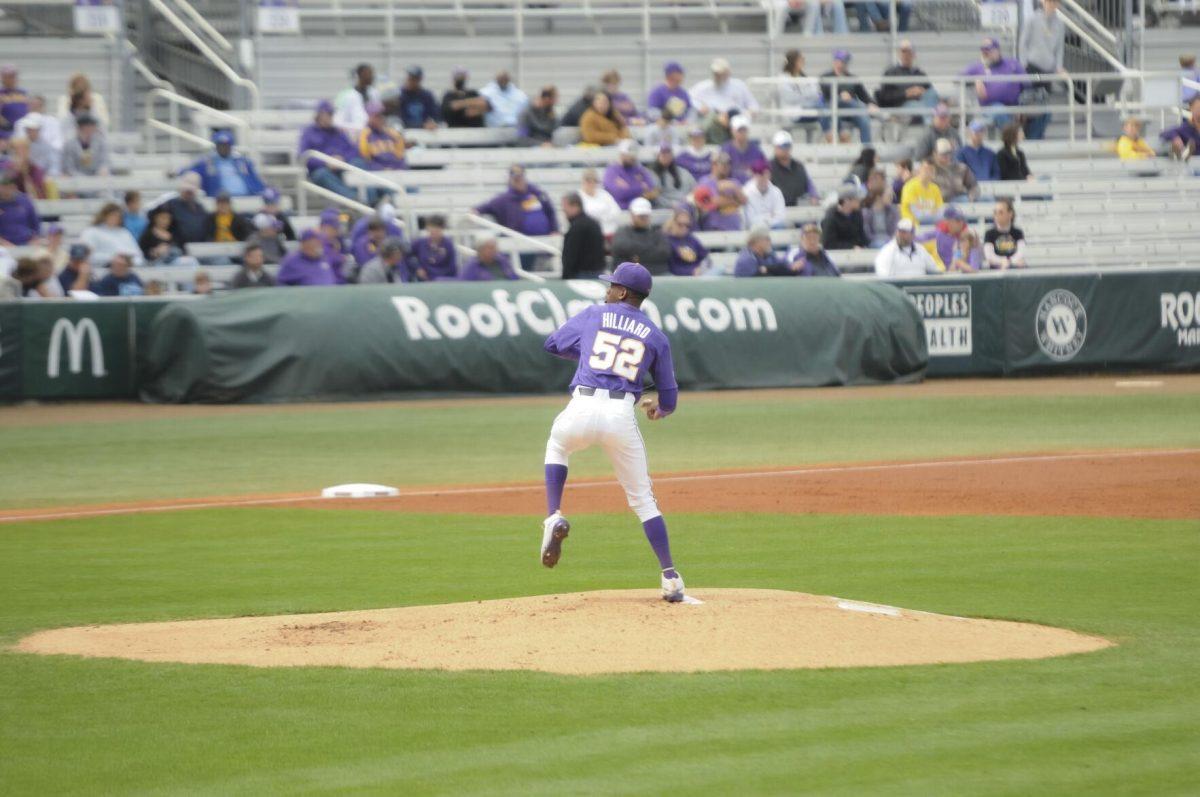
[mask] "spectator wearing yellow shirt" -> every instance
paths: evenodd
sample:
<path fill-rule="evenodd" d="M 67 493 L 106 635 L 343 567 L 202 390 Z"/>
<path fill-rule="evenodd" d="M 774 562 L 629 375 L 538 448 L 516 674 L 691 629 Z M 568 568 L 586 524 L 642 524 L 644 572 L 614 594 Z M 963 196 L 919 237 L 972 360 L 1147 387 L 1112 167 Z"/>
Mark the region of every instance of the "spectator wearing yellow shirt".
<path fill-rule="evenodd" d="M 207 241 L 225 243 L 239 241 L 245 241 L 254 231 L 250 222 L 244 217 L 234 212 L 230 195 L 226 192 L 221 192 L 216 198 L 215 210 L 208 216 L 207 231 Z"/>
<path fill-rule="evenodd" d="M 1141 120 L 1131 117 L 1125 120 L 1123 127 L 1124 133 L 1119 139 L 1117 145 L 1117 153 L 1121 161 L 1152 159 L 1157 155 L 1154 150 L 1141 135 L 1142 127 Z"/>
<path fill-rule="evenodd" d="M 944 203 L 942 194 L 937 184 L 933 181 L 936 171 L 936 163 L 930 158 L 921 162 L 915 175 L 904 184 L 900 198 L 900 213 L 902 218 L 910 220 L 916 225 L 935 221 Z"/>

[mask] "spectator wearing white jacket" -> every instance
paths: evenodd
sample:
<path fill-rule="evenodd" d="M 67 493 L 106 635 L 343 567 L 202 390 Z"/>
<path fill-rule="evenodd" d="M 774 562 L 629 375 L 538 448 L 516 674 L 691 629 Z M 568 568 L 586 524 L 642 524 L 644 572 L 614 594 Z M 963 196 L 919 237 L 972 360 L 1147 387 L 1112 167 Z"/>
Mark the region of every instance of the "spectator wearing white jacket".
<path fill-rule="evenodd" d="M 123 211 L 118 204 L 110 202 L 104 205 L 94 218 L 93 225 L 83 230 L 79 239 L 91 250 L 90 261 L 93 266 L 106 268 L 114 256 L 121 254 L 128 255 L 135 266 L 141 266 L 144 261 L 140 247 L 123 223 Z"/>
<path fill-rule="evenodd" d="M 903 279 L 941 273 L 937 265 L 928 251 L 922 246 L 916 244 L 913 237 L 914 227 L 911 220 L 901 219 L 898 224 L 895 237 L 882 248 L 876 256 L 874 265 L 876 275 L 881 278 Z"/>
<path fill-rule="evenodd" d="M 751 170 L 753 177 L 742 186 L 746 199 L 745 211 L 748 227 L 764 226 L 774 229 L 787 227 L 786 207 L 782 191 L 770 182 L 770 167 L 766 162 L 760 161 L 752 165 Z"/>
<path fill-rule="evenodd" d="M 624 222 L 625 214 L 615 199 L 601 184 L 595 170 L 588 169 L 583 173 L 580 194 L 585 214 L 599 222 L 604 236 L 610 238 Z"/>

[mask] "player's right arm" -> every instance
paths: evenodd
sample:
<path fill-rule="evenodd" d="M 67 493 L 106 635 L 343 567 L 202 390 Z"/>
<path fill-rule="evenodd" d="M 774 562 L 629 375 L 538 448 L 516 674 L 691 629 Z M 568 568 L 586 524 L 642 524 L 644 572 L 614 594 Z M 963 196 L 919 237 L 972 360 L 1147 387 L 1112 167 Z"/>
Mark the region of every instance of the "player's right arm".
<path fill-rule="evenodd" d="M 561 327 L 549 336 L 544 343 L 544 350 L 553 355 L 565 359 L 578 361 L 580 357 L 580 341 L 583 328 L 583 315 L 582 313 L 570 319 Z"/>
<path fill-rule="evenodd" d="M 678 388 L 675 376 L 672 357 L 669 344 L 663 335 L 660 346 L 650 369 L 657 391 L 657 405 L 652 413 L 647 413 L 651 420 L 656 420 L 664 418 L 676 409 L 678 397 Z"/>

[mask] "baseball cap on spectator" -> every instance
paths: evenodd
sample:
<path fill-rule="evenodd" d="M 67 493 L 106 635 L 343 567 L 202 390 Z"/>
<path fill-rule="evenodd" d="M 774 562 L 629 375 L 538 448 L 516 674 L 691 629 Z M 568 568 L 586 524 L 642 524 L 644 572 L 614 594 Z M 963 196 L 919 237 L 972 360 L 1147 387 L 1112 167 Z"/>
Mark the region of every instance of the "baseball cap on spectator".
<path fill-rule="evenodd" d="M 637 154 L 637 143 L 632 139 L 622 139 L 617 146 L 618 153 L 622 155 Z"/>
<path fill-rule="evenodd" d="M 663 70 L 665 76 L 674 73 L 678 73 L 682 74 L 684 70 L 680 63 L 676 61 L 669 61 L 664 64 Z"/>
<path fill-rule="evenodd" d="M 984 119 L 976 119 L 969 125 L 969 129 L 974 132 L 987 132 L 989 125 Z"/>
<path fill-rule="evenodd" d="M 15 75 L 19 72 L 16 66 L 12 64 L 4 64 L 0 69 L 0 76 L 4 76 Z"/>
<path fill-rule="evenodd" d="M 841 61 L 848 64 L 852 59 L 851 53 L 845 49 L 835 49 L 832 54 L 832 59 L 836 61 Z"/>
<path fill-rule="evenodd" d="M 635 216 L 649 216 L 652 212 L 652 206 L 649 200 L 643 197 L 637 197 L 630 203 L 629 208 L 630 213 Z"/>
<path fill-rule="evenodd" d="M 954 152 L 954 144 L 948 139 L 944 138 L 940 138 L 936 140 L 935 151 L 938 154 L 948 154 Z"/>
<path fill-rule="evenodd" d="M 36 112 L 25 114 L 21 121 L 24 127 L 28 128 L 41 129 L 43 121 L 43 115 Z"/>
<path fill-rule="evenodd" d="M 749 129 L 750 125 L 750 121 L 745 115 L 736 115 L 730 121 L 730 130 Z"/>
<path fill-rule="evenodd" d="M 407 76 L 419 79 L 423 78 L 423 70 L 421 66 L 417 65 L 411 65 L 406 68 L 406 74 Z"/>
<path fill-rule="evenodd" d="M 695 137 L 703 138 L 705 137 L 705 133 L 703 129 L 699 127 L 692 127 L 687 134 L 689 138 L 697 138 Z"/>
<path fill-rule="evenodd" d="M 232 146 L 234 142 L 234 136 L 229 130 L 216 130 L 212 136 L 212 142 L 216 145 L 228 145 Z"/>
<path fill-rule="evenodd" d="M 936 105 L 933 113 L 934 117 L 943 118 L 948 118 L 950 115 L 949 109 L 947 105 L 943 103 L 940 103 Z"/>
<path fill-rule="evenodd" d="M 840 186 L 837 193 L 838 201 L 840 202 L 845 200 L 858 198 L 861 196 L 859 186 L 851 183 L 847 183 Z"/>
<path fill-rule="evenodd" d="M 697 206 L 701 211 L 706 212 L 710 211 L 716 207 L 716 198 L 711 187 L 707 185 L 702 185 L 695 190 L 693 197 Z"/>
<path fill-rule="evenodd" d="M 758 159 L 751 165 L 750 170 L 753 174 L 764 174 L 769 173 L 770 169 L 768 164 L 765 160 Z"/>
<path fill-rule="evenodd" d="M 791 148 L 793 145 L 793 137 L 787 130 L 780 130 L 775 133 L 772 139 L 772 142 L 775 147 L 782 148 Z"/>
<path fill-rule="evenodd" d="M 332 114 L 334 111 L 334 105 L 328 99 L 322 99 L 317 104 L 315 110 L 315 114 L 326 113 Z"/>
<path fill-rule="evenodd" d="M 276 204 L 280 201 L 281 195 L 277 189 L 271 186 L 266 186 L 261 195 L 262 201 L 266 204 Z"/>
<path fill-rule="evenodd" d="M 276 230 L 280 229 L 281 225 L 277 218 L 268 213 L 262 212 L 254 216 L 253 221 L 255 228 L 261 231 Z"/>
<path fill-rule="evenodd" d="M 949 205 L 944 208 L 942 215 L 943 219 L 950 220 L 965 220 L 965 217 L 962 211 L 953 205 Z"/>
<path fill-rule="evenodd" d="M 724 73 L 731 72 L 731 66 L 728 60 L 722 57 L 718 57 L 713 59 L 710 65 L 710 71 L 717 73 Z"/>
<path fill-rule="evenodd" d="M 68 253 L 69 259 L 72 261 L 86 260 L 90 255 L 90 248 L 86 245 L 81 243 L 77 243 L 70 246 Z"/>
<path fill-rule="evenodd" d="M 340 212 L 333 208 L 327 208 L 319 215 L 319 224 L 333 226 L 340 229 L 342 225 L 342 221 Z"/>
<path fill-rule="evenodd" d="M 673 154 L 674 149 L 670 141 L 665 140 L 660 143 L 658 151 L 660 152 L 672 152 Z"/>
<path fill-rule="evenodd" d="M 982 42 L 981 47 L 981 51 L 1000 50 L 1000 44 L 997 38 L 993 37 L 985 37 Z"/>
<path fill-rule="evenodd" d="M 462 65 L 453 67 L 451 73 L 452 77 L 460 77 L 465 78 L 469 76 L 469 71 Z"/>
<path fill-rule="evenodd" d="M 310 240 L 321 238 L 320 233 L 316 230 L 310 228 L 301 233 L 300 237 L 300 241 L 303 242 Z"/>
<path fill-rule="evenodd" d="M 649 271 L 642 265 L 632 262 L 623 262 L 610 274 L 600 275 L 599 280 L 621 286 L 645 296 L 650 294 L 652 287 L 652 277 Z"/>
<path fill-rule="evenodd" d="M 914 226 L 912 220 L 908 219 L 901 219 L 897 224 L 897 230 L 900 230 L 909 232 L 913 232 Z"/>

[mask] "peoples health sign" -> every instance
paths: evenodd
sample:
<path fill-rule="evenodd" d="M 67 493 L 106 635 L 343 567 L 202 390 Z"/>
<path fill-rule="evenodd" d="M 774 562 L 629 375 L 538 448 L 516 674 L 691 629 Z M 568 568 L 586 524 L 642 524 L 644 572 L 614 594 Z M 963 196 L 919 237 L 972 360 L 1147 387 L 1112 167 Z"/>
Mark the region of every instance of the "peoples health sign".
<path fill-rule="evenodd" d="M 924 322 L 928 349 L 930 357 L 969 356 L 973 353 L 972 328 L 972 288 L 968 285 L 926 286 L 907 286 L 902 289 L 917 308 Z"/>

